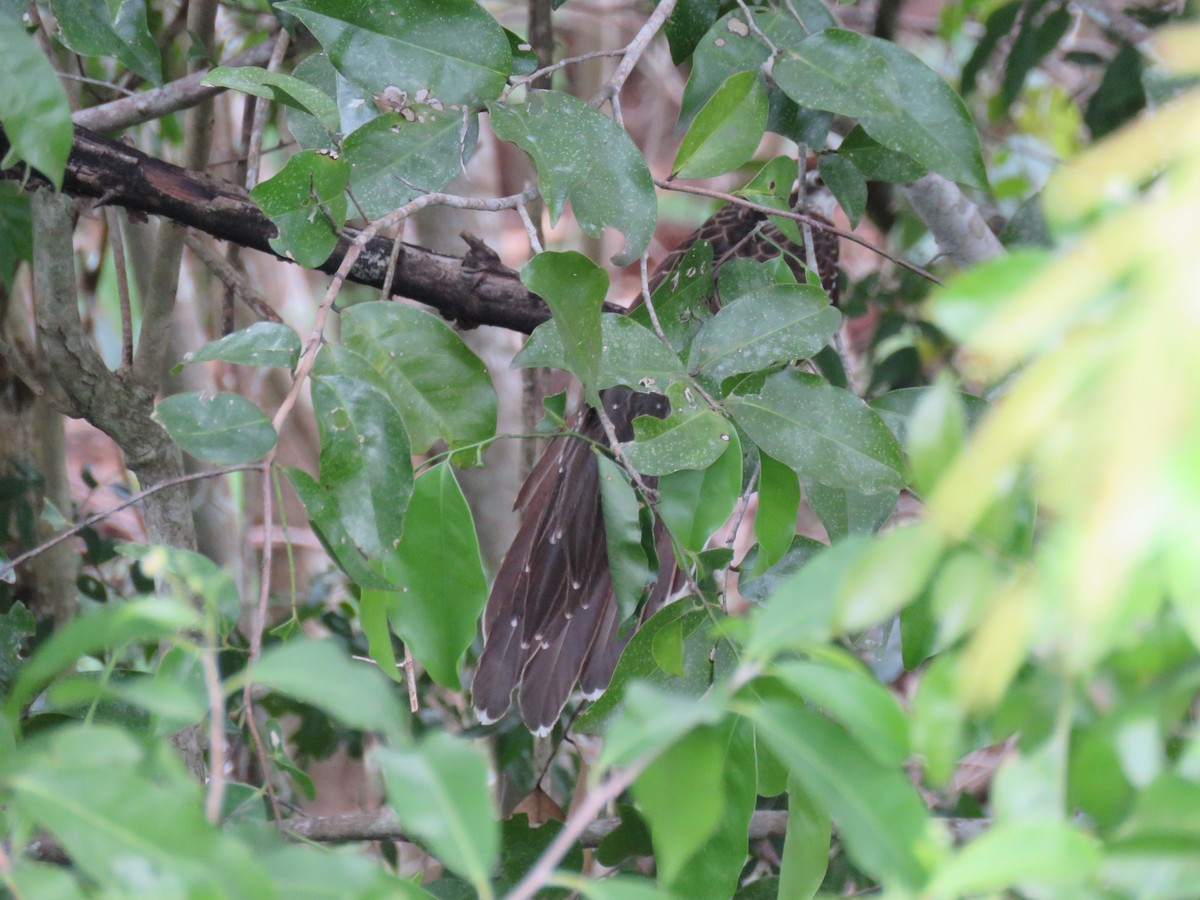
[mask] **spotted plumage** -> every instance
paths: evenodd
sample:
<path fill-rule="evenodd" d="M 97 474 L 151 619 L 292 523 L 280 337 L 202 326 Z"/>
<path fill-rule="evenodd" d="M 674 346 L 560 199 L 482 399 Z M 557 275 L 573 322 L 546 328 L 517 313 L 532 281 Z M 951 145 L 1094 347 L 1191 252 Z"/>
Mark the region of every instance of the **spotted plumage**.
<path fill-rule="evenodd" d="M 599 488 L 599 469 L 589 442 L 561 436 L 550 443 L 519 493 L 517 505 L 523 513 L 523 522 L 495 580 L 484 616 L 485 643 L 473 682 L 473 703 L 481 722 L 490 723 L 505 715 L 515 689 L 523 721 L 534 733 L 549 733 L 577 683 L 586 699 L 598 696 L 608 684 L 624 643 L 617 638 L 618 610 L 613 594 Z M 662 261 L 651 280 L 652 289 L 660 283 L 698 240 L 708 241 L 713 248 L 714 272 L 730 257 L 772 259 L 782 253 L 801 281 L 805 250 L 788 239 L 760 213 L 730 204 L 720 210 Z M 618 388 L 602 392 L 605 408 L 621 442 L 632 439 L 632 422 L 638 415 L 666 416 L 670 407 L 665 397 Z M 642 612 L 643 622 L 666 602 L 677 574 L 669 537 L 660 519 L 654 525 L 661 571 Z M 821 280 L 836 302 L 838 245 L 836 235 L 814 228 L 814 248 Z M 597 412 L 585 407 L 574 416 L 571 428 L 596 442 L 607 442 Z"/>

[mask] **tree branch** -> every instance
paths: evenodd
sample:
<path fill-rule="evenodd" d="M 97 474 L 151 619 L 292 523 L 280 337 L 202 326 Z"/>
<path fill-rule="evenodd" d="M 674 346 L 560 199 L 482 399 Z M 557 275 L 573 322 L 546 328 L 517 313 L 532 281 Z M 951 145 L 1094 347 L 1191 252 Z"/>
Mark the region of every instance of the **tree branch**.
<path fill-rule="evenodd" d="M 238 245 L 283 258 L 270 249 L 269 242 L 277 233 L 269 219 L 252 203 L 243 187 L 206 174 L 180 168 L 78 126 L 64 181 L 64 191 L 72 196 L 96 199 L 137 211 L 162 216 Z M 470 325 L 487 324 L 527 333 L 550 317 L 544 302 L 522 285 L 517 275 L 493 271 L 467 271 L 460 258 L 438 254 L 406 243 L 390 292 L 432 306 L 446 318 Z M 394 242 L 377 236 L 367 243 L 347 279 L 382 289 Z M 350 230 L 319 270 L 332 274 L 336 272 L 356 235 Z M 25 167 L 19 166 L 0 172 L 2 179 L 20 180 L 26 177 Z M 0 131 L 0 156 L 7 150 L 7 141 Z M 42 182 L 39 175 L 29 180 Z"/>

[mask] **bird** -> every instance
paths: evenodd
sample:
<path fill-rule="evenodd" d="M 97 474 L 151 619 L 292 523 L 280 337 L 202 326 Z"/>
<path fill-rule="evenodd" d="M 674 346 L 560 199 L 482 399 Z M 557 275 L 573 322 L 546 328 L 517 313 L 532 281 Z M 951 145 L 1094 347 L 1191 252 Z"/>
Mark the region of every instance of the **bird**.
<path fill-rule="evenodd" d="M 484 644 L 472 681 L 472 704 L 481 725 L 494 724 L 508 712 L 516 690 L 522 721 L 535 736 L 549 735 L 578 683 L 583 699 L 595 700 L 607 687 L 627 638 L 618 638 L 618 606 L 613 593 L 601 503 L 599 467 L 591 446 L 609 443 L 598 411 L 585 405 L 570 419 L 570 432 L 551 441 L 523 485 L 515 502 L 523 520 L 494 580 L 483 617 Z M 773 259 L 781 254 L 802 284 L 807 257 L 803 246 L 789 239 L 759 211 L 734 202 L 723 206 L 661 261 L 649 281 L 651 291 L 665 280 L 698 241 L 707 241 L 712 247 L 714 277 L 722 264 L 733 258 Z M 601 400 L 619 442 L 633 439 L 632 421 L 643 414 L 663 418 L 670 412 L 667 397 L 618 386 L 601 392 Z M 669 533 L 656 515 L 653 530 L 661 568 L 640 612 L 639 623 L 647 620 L 672 597 L 677 570 Z M 836 305 L 839 246 L 835 232 L 812 226 L 814 254 L 822 284 Z M 816 191 L 808 191 L 803 211 L 829 226 L 829 219 L 815 210 Z M 652 491 L 654 478 L 643 481 Z"/>

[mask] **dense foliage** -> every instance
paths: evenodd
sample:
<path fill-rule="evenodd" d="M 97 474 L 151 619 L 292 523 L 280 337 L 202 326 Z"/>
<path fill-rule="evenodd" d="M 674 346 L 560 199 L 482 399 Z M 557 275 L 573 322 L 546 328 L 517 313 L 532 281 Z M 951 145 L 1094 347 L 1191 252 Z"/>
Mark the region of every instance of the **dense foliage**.
<path fill-rule="evenodd" d="M 564 720 L 547 755 L 517 723 L 475 727 L 461 700 L 488 586 L 473 519 L 456 474 L 496 439 L 496 396 L 486 368 L 451 325 L 417 307 L 328 291 L 312 336 L 266 321 L 202 346 L 186 362 L 282 368 L 310 389 L 321 449 L 316 471 L 273 464 L 282 417 L 237 393 L 179 393 L 160 399 L 154 417 L 195 460 L 229 467 L 265 460 L 268 490 L 294 490 L 348 589 L 343 603 L 293 602 L 291 618 L 266 634 L 234 577 L 188 547 L 108 545 L 89 532 L 88 565 L 124 560 L 124 594 L 98 585 L 78 616 L 49 633 L 9 594 L 0 621 L 0 878 L 11 896 L 367 896 L 804 897 L 880 887 L 886 896 L 1191 897 L 1200 881 L 1200 738 L 1195 717 L 1200 651 L 1200 378 L 1196 297 L 1200 260 L 1200 32 L 1115 9 L 1092 56 L 1065 43 L 1078 9 L 1056 1 L 946 4 L 936 33 L 902 43 L 845 28 L 820 0 L 754 4 L 680 0 L 663 27 L 675 62 L 687 72 L 674 179 L 740 174 L 738 198 L 786 211 L 798 168 L 795 158 L 753 159 L 767 131 L 813 155 L 848 220 L 875 219 L 892 255 L 937 271 L 944 285 L 890 264 L 846 288 L 842 313 L 780 263 L 732 262 L 713 285 L 711 248 L 700 243 L 634 316 L 603 311 L 610 275 L 576 250 L 541 250 L 520 274 L 551 310 L 516 362 L 570 371 L 591 401 L 613 384 L 669 396 L 671 416 L 635 422 L 636 439 L 604 457 L 611 566 L 624 612 L 632 617 L 658 566 L 644 508 L 653 502 L 667 523 L 690 590 L 635 633 L 603 698 Z M 269 7 L 285 27 L 318 43 L 281 68 L 213 67 L 205 81 L 271 101 L 299 146 L 250 196 L 277 227 L 274 250 L 308 268 L 325 262 L 348 226 L 365 239 L 415 213 L 457 176 L 486 126 L 530 157 L 551 223 L 569 209 L 583 232 L 622 234 L 614 265 L 638 264 L 654 236 L 660 194 L 644 156 L 621 123 L 618 79 L 591 104 L 558 89 L 531 89 L 534 51 L 475 0 L 292 0 Z M 164 10 L 140 0 L 52 0 L 37 19 L 0 6 L 0 73 L 23 88 L 0 93 L 8 166 L 23 162 L 60 188 L 73 138 L 69 103 L 48 57 L 95 80 L 149 87 L 182 62 Z M 435 881 L 406 878 L 390 841 L 381 854 L 329 849 L 287 838 L 293 799 L 313 790 L 308 763 L 341 747 L 364 756 L 403 833 L 446 868 Z M 935 259 L 937 245 L 980 214 L 963 200 L 960 220 L 918 219 L 922 191 L 950 181 L 1006 220 L 1006 253 Z M 546 795 L 579 795 L 566 824 L 498 819 L 497 784 L 531 795 L 544 777 Z M 0 208 L 5 285 L 30 257 L 28 199 L 13 185 Z M 744 560 L 712 536 L 757 493 L 753 548 Z M 834 338 L 844 320 L 870 312 L 879 321 L 850 372 Z M 168 737 L 191 729 L 208 739 L 210 776 L 190 777 Z M 987 747 L 1001 760 L 985 791 L 963 791 L 959 760 Z M 262 753 L 254 784 L 225 778 L 226 744 Z M 32 544 L 32 528 L 20 484 L 4 496 L 6 518 Z M 615 809 L 619 818 L 584 865 L 582 827 Z M 802 497 L 828 534 L 829 545 L 795 533 Z M 410 714 L 402 656 L 424 673 Z M 815 225 L 783 214 L 772 220 L 800 241 Z M 1074 94 L 1047 73 L 1070 65 L 1086 89 Z M 546 403 L 545 432 L 565 427 L 559 397 Z M 727 613 L 732 570 L 750 612 Z M 895 204 L 873 211 L 868 186 L 888 185 Z M 626 467 L 659 479 L 653 496 Z M 493 208 L 525 208 L 530 190 Z"/>

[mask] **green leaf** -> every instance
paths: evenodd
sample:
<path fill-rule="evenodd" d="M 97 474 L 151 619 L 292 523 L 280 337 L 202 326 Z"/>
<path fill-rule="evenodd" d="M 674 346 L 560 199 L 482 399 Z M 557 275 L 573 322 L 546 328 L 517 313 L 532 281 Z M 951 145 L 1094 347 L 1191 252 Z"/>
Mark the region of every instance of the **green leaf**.
<path fill-rule="evenodd" d="M 306 149 L 292 156 L 280 172 L 255 187 L 250 194 L 251 198 L 274 223 L 280 234 L 269 242 L 272 249 L 306 268 L 315 268 L 327 260 L 337 243 L 339 232 L 345 221 L 347 207 L 344 192 L 349 179 L 350 169 L 346 161 Z"/>
<path fill-rule="evenodd" d="M 912 158 L 882 145 L 865 132 L 861 125 L 856 125 L 838 147 L 837 155 L 853 164 L 867 180 L 897 183 L 912 182 L 926 173 L 926 167 Z"/>
<path fill-rule="evenodd" d="M 371 92 L 347 79 L 333 67 L 325 53 L 314 53 L 299 62 L 292 71 L 293 77 L 302 80 L 335 101 L 338 117 L 338 127 L 333 134 L 312 115 L 295 107 L 286 107 L 288 129 L 303 149 L 326 150 L 339 150 L 338 135 L 348 135 L 377 116 L 378 108 Z"/>
<path fill-rule="evenodd" d="M 675 353 L 646 327 L 630 316 L 614 313 L 603 313 L 600 320 L 601 346 L 600 368 L 597 377 L 597 389 L 602 390 L 617 385 L 623 385 L 639 391 L 663 391 L 668 386 L 686 378 L 684 367 Z M 528 367 L 543 366 L 568 370 L 557 322 L 553 319 L 538 326 L 513 361 L 513 367 Z"/>
<path fill-rule="evenodd" d="M 320 442 L 320 483 L 334 507 L 347 534 L 365 555 L 376 560 L 392 552 L 399 545 L 413 482 L 412 464 L 405 427 L 396 409 L 384 393 L 369 382 L 341 375 L 324 375 L 312 379 L 312 395 Z"/>
<path fill-rule="evenodd" d="M 681 129 L 690 123 L 731 75 L 741 72 L 758 72 L 771 55 L 771 51 L 746 24 L 746 12 L 736 9 L 725 15 L 712 26 L 696 46 L 690 75 L 682 99 L 679 121 Z M 804 22 L 796 20 L 787 9 L 767 7 L 751 7 L 750 11 L 759 30 L 778 47 L 790 47 L 804 40 L 806 36 L 837 23 L 820 2 L 801 2 L 795 4 Z M 778 90 L 773 90 L 771 100 L 771 119 L 767 127 L 779 131 L 782 124 L 794 122 L 798 114 L 794 103 Z M 788 133 L 787 137 L 797 137 L 796 133 Z"/>
<path fill-rule="evenodd" d="M 924 395 L 915 407 L 907 428 L 906 447 L 914 488 L 921 496 L 928 496 L 941 476 L 961 450 L 966 430 L 966 411 L 960 394 L 952 389 L 943 379 L 939 379 Z"/>
<path fill-rule="evenodd" d="M 953 860 L 941 867 L 927 889 L 931 896 L 962 896 L 1016 889 L 1025 894 L 1056 894 L 1060 891 L 1100 889 L 1093 883 L 1101 864 L 1101 848 L 1098 840 L 1065 822 L 1043 821 L 998 822 L 962 850 Z"/>
<path fill-rule="evenodd" d="M 340 123 L 336 102 L 328 94 L 306 81 L 296 77 L 256 67 L 231 68 L 222 66 L 210 71 L 204 78 L 205 83 L 215 86 L 228 88 L 274 101 L 310 114 L 330 133 L 337 133 Z"/>
<path fill-rule="evenodd" d="M 713 619 L 709 611 L 693 609 L 686 600 L 666 606 L 641 626 L 633 635 L 621 656 L 609 686 L 604 693 L 576 722 L 576 729 L 584 733 L 606 733 L 631 684 L 640 683 L 687 697 L 699 697 L 711 687 L 713 667 L 711 659 L 715 641 L 707 635 Z M 682 634 L 683 655 L 683 676 L 664 671 L 655 659 L 654 646 L 662 631 L 676 628 Z"/>
<path fill-rule="evenodd" d="M 703 697 L 689 696 L 666 690 L 646 681 L 636 681 L 626 690 L 621 712 L 608 731 L 597 768 L 627 765 L 648 756 L 656 756 L 698 726 L 716 724 L 725 714 L 723 699 L 711 694 Z"/>
<path fill-rule="evenodd" d="M 36 625 L 32 615 L 22 602 L 17 600 L 6 613 L 0 615 L 0 694 L 7 694 L 14 682 L 23 663 L 22 648 L 27 639 L 36 633 Z"/>
<path fill-rule="evenodd" d="M 478 116 L 470 116 L 465 123 L 462 115 L 454 110 L 440 110 L 424 104 L 414 104 L 401 112 L 389 112 L 375 117 L 348 135 L 342 145 L 343 156 L 350 166 L 350 186 L 355 199 L 369 219 L 379 218 L 424 193 L 441 190 L 458 175 L 472 155 L 478 136 Z"/>
<path fill-rule="evenodd" d="M 197 391 L 165 397 L 156 407 L 154 417 L 168 432 L 175 443 L 197 459 L 221 465 L 227 465 L 250 462 L 263 457 L 275 444 L 277 435 L 270 421 L 256 405 L 238 394 L 223 391 L 209 398 Z"/>
<path fill-rule="evenodd" d="M 748 71 L 732 74 L 717 90 L 695 117 L 682 141 L 673 166 L 674 176 L 686 178 L 709 178 L 724 173 L 738 167 L 751 157 L 761 142 L 767 119 L 768 100 L 766 87 L 759 72 Z"/>
<path fill-rule="evenodd" d="M 949 782 L 964 752 L 964 729 L 966 711 L 957 698 L 957 659 L 949 654 L 935 657 L 923 671 L 912 700 L 909 718 L 913 751 L 922 760 L 926 783 L 935 788 L 941 788 Z"/>
<path fill-rule="evenodd" d="M 241 612 L 238 588 L 231 575 L 212 560 L 197 552 L 174 547 L 136 544 L 121 544 L 118 549 L 122 555 L 137 560 L 144 575 L 170 587 L 180 599 L 190 604 L 198 600 L 207 608 L 231 621 Z"/>
<path fill-rule="evenodd" d="M 650 476 L 665 475 L 685 469 L 694 470 L 704 469 L 710 466 L 727 451 L 733 438 L 733 429 L 725 418 L 709 409 L 681 409 L 662 420 L 653 416 L 640 416 L 634 420 L 635 441 L 624 445 L 623 450 L 630 463 L 641 473 Z"/>
<path fill-rule="evenodd" d="M 802 648 L 806 645 L 826 641 L 832 633 L 838 589 L 872 543 L 866 536 L 853 536 L 817 553 L 805 561 L 799 570 L 788 576 L 770 595 L 758 616 L 753 620 L 751 634 L 745 648 L 746 656 L 765 661 L 786 650 Z"/>
<path fill-rule="evenodd" d="M 713 294 L 712 264 L 713 260 L 712 244 L 699 240 L 685 254 L 673 270 L 653 292 L 652 301 L 661 327 L 668 342 L 676 353 L 685 355 L 695 332 L 714 315 L 708 301 Z M 648 308 L 643 304 L 629 313 L 628 318 L 648 329 L 653 327 Z"/>
<path fill-rule="evenodd" d="M 29 200 L 19 184 L 8 182 L 0 185 L 0 284 L 11 293 L 17 268 L 21 261 L 30 261 L 32 257 L 32 232 Z"/>
<path fill-rule="evenodd" d="M 708 468 L 701 470 L 681 470 L 660 478 L 658 486 L 660 497 L 658 512 L 672 533 L 684 548 L 697 552 L 701 550 L 715 531 L 723 524 L 732 512 L 740 494 L 742 478 L 742 453 L 740 441 L 735 430 L 727 429 L 729 439 L 727 449 Z"/>
<path fill-rule="evenodd" d="M 857 632 L 884 622 L 911 602 L 925 587 L 945 549 L 946 539 L 941 533 L 924 523 L 891 530 L 873 542 L 854 570 L 841 586 L 838 599 L 837 628 L 842 631 Z"/>
<path fill-rule="evenodd" d="M 850 159 L 844 156 L 835 154 L 823 154 L 819 161 L 819 171 L 822 179 L 832 192 L 849 219 L 852 228 L 856 227 L 865 210 L 867 201 L 867 185 L 865 176 Z"/>
<path fill-rule="evenodd" d="M 623 876 L 607 877 L 601 880 L 594 880 L 566 874 L 560 872 L 550 878 L 549 883 L 566 888 L 589 900 L 681 900 L 678 896 L 663 890 L 652 881 L 639 877 Z"/>
<path fill-rule="evenodd" d="M 722 787 L 725 760 L 722 744 L 723 729 L 718 726 L 709 725 L 693 728 L 655 759 L 639 776 L 631 788 L 632 795 L 650 826 L 659 878 L 666 885 L 674 881 L 696 851 L 701 848 L 718 825 L 724 806 Z"/>
<path fill-rule="evenodd" d="M 513 108 L 496 102 L 489 105 L 491 124 L 498 136 L 519 146 L 536 163 L 540 189 L 553 223 L 557 222 L 569 199 L 579 226 L 588 234 L 598 238 L 604 225 L 619 229 L 626 237 L 626 245 L 611 261 L 620 266 L 636 261 L 648 246 L 656 225 L 657 203 L 652 179 L 644 158 L 624 128 L 579 99 L 554 91 L 531 91 L 524 104 Z M 582 145 L 591 148 L 589 153 L 578 152 Z"/>
<path fill-rule="evenodd" d="M 399 900 L 433 900 L 434 896 L 410 880 L 389 875 L 376 860 L 359 855 L 334 852 L 319 846 L 289 844 L 274 847 L 260 855 L 261 862 L 271 875 L 276 895 L 294 900 L 329 900 L 336 897 L 358 898 L 387 897 Z"/>
<path fill-rule="evenodd" d="M 840 326 L 841 314 L 830 305 L 828 296 L 821 288 L 804 285 L 774 285 L 763 290 L 742 295 L 725 306 L 699 332 L 692 344 L 688 365 L 690 372 L 706 375 L 718 383 L 730 376 L 813 356 L 827 343 Z"/>
<path fill-rule="evenodd" d="M 772 75 L 781 88 L 797 103 L 858 119 L 864 130 L 886 147 L 905 154 L 950 179 L 985 190 L 988 182 L 978 138 L 966 107 L 955 91 L 915 56 L 894 43 L 840 29 L 826 29 L 784 53 L 775 62 Z"/>
<path fill-rule="evenodd" d="M 443 732 L 436 732 L 413 747 L 377 750 L 373 758 L 385 775 L 388 798 L 408 833 L 416 837 L 446 866 L 471 882 L 480 896 L 491 896 L 489 882 L 500 850 L 500 830 L 490 797 L 487 766 L 481 753 L 474 746 Z"/>
<path fill-rule="evenodd" d="M 71 149 L 74 133 L 68 99 L 56 73 L 41 50 L 16 19 L 0 15 L 0 85 L 20 85 L 20 90 L 0 90 L 0 122 L 9 146 L 0 163 L 0 170 L 21 161 L 42 173 L 57 190 L 61 189 L 67 160 Z"/>
<path fill-rule="evenodd" d="M 645 588 L 656 577 L 642 541 L 641 504 L 624 469 L 602 453 L 596 452 L 596 458 L 599 469 L 599 480 L 609 568 L 611 572 L 614 595 L 621 611 L 632 613 L 640 600 Z"/>
<path fill-rule="evenodd" d="M 907 388 L 891 391 L 873 399 L 870 404 L 892 431 L 901 444 L 907 443 L 910 424 L 917 409 L 933 388 L 929 386 Z M 971 432 L 991 407 L 989 403 L 981 398 L 967 393 L 958 393 L 958 399 L 964 409 L 966 429 Z"/>
<path fill-rule="evenodd" d="M 383 575 L 399 589 L 389 593 L 388 608 L 393 629 L 435 681 L 455 691 L 461 687 L 457 670 L 475 635 L 477 622 L 487 599 L 487 584 L 472 515 L 451 468 L 443 463 L 424 472 L 416 480 L 406 517 L 406 526 L 398 548 L 383 560 Z M 365 601 L 373 592 L 363 591 Z"/>
<path fill-rule="evenodd" d="M 778 664 L 771 673 L 802 697 L 808 703 L 842 725 L 880 765 L 898 767 L 903 765 L 910 753 L 908 723 L 894 696 L 863 668 L 858 661 L 833 648 L 813 652 L 817 659 L 788 661 Z"/>
<path fill-rule="evenodd" d="M 794 472 L 765 453 L 759 452 L 760 468 L 758 490 L 758 505 L 754 520 L 754 533 L 759 543 L 758 557 L 755 567 L 756 572 L 764 571 L 782 559 L 792 544 L 792 540 L 796 533 L 800 494 L 799 482 Z"/>
<path fill-rule="evenodd" d="M 136 641 L 154 640 L 178 634 L 198 625 L 198 615 L 189 606 L 175 599 L 149 598 L 118 605 L 106 606 L 88 615 L 80 615 L 55 631 L 22 666 L 3 709 L 12 722 L 24 705 L 58 673 L 72 665 L 80 658 L 110 647 L 120 647 Z"/>
<path fill-rule="evenodd" d="M 154 84 L 162 84 L 161 55 L 156 42 L 149 34 L 144 0 L 122 0 L 114 18 L 110 17 L 110 5 L 101 0 L 52 0 L 51 9 L 61 28 L 61 39 L 68 48 L 83 56 L 115 56 L 129 69 Z"/>
<path fill-rule="evenodd" d="M 664 25 L 663 31 L 668 40 L 673 62 L 678 65 L 684 62 L 692 53 L 697 43 L 715 20 L 720 4 L 715 0 L 680 0 Z"/>
<path fill-rule="evenodd" d="M 152 894 L 156 896 L 272 896 L 274 888 L 248 846 L 205 821 L 199 785 L 188 778 L 177 759 L 156 742 L 140 742 L 125 731 L 103 725 L 61 727 L 28 748 L 7 785 L 11 805 L 59 840 L 74 866 L 115 895 Z"/>
<path fill-rule="evenodd" d="M 473 0 L 392 0 L 385 4 L 348 4 L 340 0 L 292 0 L 276 7 L 298 17 L 320 41 L 334 66 L 349 79 L 378 94 L 393 86 L 414 98 L 421 89 L 447 107 L 458 103 L 474 108 L 499 95 L 511 70 L 511 52 L 503 28 Z"/>
<path fill-rule="evenodd" d="M 215 341 L 208 342 L 199 349 L 185 358 L 185 364 L 219 359 L 229 362 L 252 366 L 294 368 L 299 358 L 301 347 L 300 339 L 293 329 L 283 324 L 270 322 L 258 322 Z"/>
<path fill-rule="evenodd" d="M 869 493 L 898 489 L 904 485 L 902 456 L 898 442 L 877 415 L 851 392 L 830 386 L 819 377 L 788 369 L 768 377 L 759 395 L 727 398 L 724 406 L 762 449 L 802 475 L 829 485 Z"/>
<path fill-rule="evenodd" d="M 332 640 L 313 640 L 297 638 L 266 650 L 246 676 L 252 683 L 266 687 L 318 708 L 331 717 L 354 728 L 397 736 L 404 732 L 406 716 L 390 683 L 371 665 L 351 660 L 348 653 Z"/>
<path fill-rule="evenodd" d="M 425 453 L 439 437 L 453 448 L 493 437 L 496 425 L 496 394 L 485 366 L 449 325 L 430 313 L 403 304 L 373 301 L 355 305 L 342 314 L 343 339 L 346 346 L 369 361 L 380 377 L 394 406 L 400 411 L 411 442 L 411 453 Z"/>
<path fill-rule="evenodd" d="M 779 896 L 801 900 L 813 897 L 820 888 L 828 868 L 831 836 L 831 823 L 828 812 L 806 791 L 798 779 L 788 778 L 788 811 L 787 828 L 780 869 Z"/>
<path fill-rule="evenodd" d="M 809 479 L 804 479 L 804 490 L 807 501 L 824 526 L 830 541 L 835 542 L 850 534 L 875 534 L 894 511 L 899 494 L 896 490 L 870 494 L 831 487 Z"/>
<path fill-rule="evenodd" d="M 788 765 L 792 776 L 818 804 L 830 813 L 854 862 L 875 877 L 913 889 L 925 882 L 926 872 L 922 860 L 931 848 L 925 848 L 928 816 L 924 802 L 900 769 L 880 765 L 842 727 L 798 704 L 769 699 L 749 711 L 759 733 Z"/>
<path fill-rule="evenodd" d="M 593 406 L 599 406 L 598 380 L 602 350 L 600 321 L 601 309 L 608 286 L 608 277 L 604 270 L 576 251 L 561 252 L 542 252 L 529 261 L 521 272 L 522 280 L 528 288 L 541 296 L 550 308 L 559 332 L 566 368 L 583 383 L 588 401 Z"/>
<path fill-rule="evenodd" d="M 378 554 L 367 555 L 352 538 L 340 513 L 338 498 L 315 480 L 306 471 L 290 467 L 285 469 L 285 473 L 303 504 L 313 530 L 329 554 L 353 581 L 362 587 L 387 590 L 393 587 L 387 580 L 377 574 L 369 565 L 370 559 L 378 559 Z"/>

